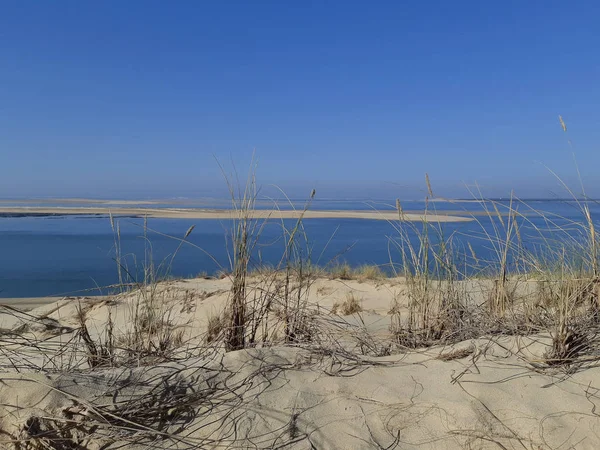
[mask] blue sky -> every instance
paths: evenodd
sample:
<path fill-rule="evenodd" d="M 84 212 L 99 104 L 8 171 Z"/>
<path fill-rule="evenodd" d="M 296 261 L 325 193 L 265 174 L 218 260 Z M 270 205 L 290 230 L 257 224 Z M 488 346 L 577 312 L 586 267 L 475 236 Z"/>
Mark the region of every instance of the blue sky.
<path fill-rule="evenodd" d="M 0 197 L 33 196 L 151 197 L 224 195 L 223 182 L 214 157 L 245 172 L 254 148 L 258 159 L 258 176 L 261 184 L 277 184 L 293 196 L 307 195 L 316 186 L 319 197 L 415 198 L 421 196 L 426 171 L 439 195 L 465 197 L 464 183 L 478 182 L 487 196 L 507 195 L 513 187 L 519 196 L 563 194 L 544 164 L 575 184 L 572 154 L 558 122 L 558 113 L 565 118 L 589 195 L 600 196 L 600 56 L 600 2 L 507 1 L 503 2 L 385 2 L 177 1 L 31 2 L 1 1 L 0 10 Z"/>

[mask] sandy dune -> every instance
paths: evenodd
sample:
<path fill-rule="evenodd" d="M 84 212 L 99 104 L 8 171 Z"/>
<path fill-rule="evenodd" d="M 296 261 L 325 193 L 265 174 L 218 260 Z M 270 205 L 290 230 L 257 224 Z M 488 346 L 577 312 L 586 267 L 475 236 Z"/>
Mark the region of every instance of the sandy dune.
<path fill-rule="evenodd" d="M 227 279 L 199 279 L 164 283 L 156 293 L 162 300 L 163 318 L 182 331 L 185 357 L 173 356 L 169 361 L 91 370 L 82 367 L 83 354 L 67 344 L 74 341 L 79 325 L 77 309 L 82 308 L 91 338 L 101 342 L 110 319 L 117 335 L 129 333 L 139 292 L 111 298 L 62 299 L 25 313 L 5 309 L 0 315 L 0 328 L 4 330 L 0 399 L 0 446 L 11 449 L 9 441 L 44 432 L 77 441 L 78 448 L 166 448 L 413 449 L 518 449 L 594 449 L 600 446 L 600 418 L 595 410 L 600 402 L 600 368 L 591 365 L 566 373 L 561 368 L 540 370 L 539 362 L 551 341 L 547 335 L 483 337 L 448 346 L 398 352 L 385 352 L 390 338 L 390 309 L 406 310 L 406 285 L 402 279 L 370 281 L 321 279 L 313 283 L 308 297 L 323 335 L 311 344 L 255 348 L 227 353 L 201 345 L 210 318 L 224 311 L 232 283 Z M 335 316 L 330 313 L 336 303 L 343 302 L 350 294 L 360 301 L 361 313 Z M 483 292 L 482 282 L 470 282 L 464 287 L 476 300 Z M 16 354 L 17 340 L 36 341 L 36 348 Z M 261 283 L 250 281 L 249 298 Z M 161 404 L 173 405 L 158 418 Z M 44 376 L 33 367 L 46 367 Z M 198 349 L 193 356 L 185 348 Z"/>

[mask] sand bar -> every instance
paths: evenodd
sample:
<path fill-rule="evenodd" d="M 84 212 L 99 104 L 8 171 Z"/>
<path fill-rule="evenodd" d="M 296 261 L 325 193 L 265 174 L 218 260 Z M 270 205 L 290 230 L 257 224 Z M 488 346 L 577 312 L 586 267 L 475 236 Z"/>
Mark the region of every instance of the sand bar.
<path fill-rule="evenodd" d="M 236 216 L 232 210 L 216 209 L 166 208 L 125 208 L 87 207 L 4 207 L 0 209 L 0 216 L 33 216 L 56 215 L 99 215 L 111 213 L 116 216 L 134 216 L 154 218 L 209 219 L 230 219 Z M 398 220 L 398 213 L 393 211 L 368 211 L 334 210 L 330 211 L 310 210 L 304 213 L 304 219 L 343 219 Z M 460 222 L 473 220 L 468 217 L 439 213 L 425 215 L 421 212 L 407 212 L 402 215 L 403 220 L 410 221 L 420 221 L 426 218 L 431 222 Z M 300 217 L 301 211 L 285 210 L 256 210 L 252 212 L 252 218 L 263 219 L 293 219 Z"/>

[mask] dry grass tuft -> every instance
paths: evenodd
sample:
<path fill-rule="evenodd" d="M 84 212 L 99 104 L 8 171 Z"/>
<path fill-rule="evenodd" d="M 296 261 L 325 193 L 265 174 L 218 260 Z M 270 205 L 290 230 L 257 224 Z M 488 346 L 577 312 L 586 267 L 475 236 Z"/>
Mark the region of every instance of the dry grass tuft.
<path fill-rule="evenodd" d="M 337 279 L 346 281 L 351 280 L 367 281 L 374 280 L 381 280 L 387 278 L 388 276 L 379 266 L 366 264 L 353 269 L 348 263 L 339 263 L 330 267 L 329 267 L 322 271 L 317 273 L 321 273 L 331 279 Z"/>
<path fill-rule="evenodd" d="M 329 277 L 333 279 L 348 280 L 352 280 L 354 275 L 353 270 L 349 264 L 344 263 L 342 264 L 338 264 L 332 267 L 328 271 Z"/>
<path fill-rule="evenodd" d="M 225 335 L 230 319 L 225 313 L 215 313 L 208 317 L 207 325 L 207 329 L 205 337 L 205 342 L 208 344 L 220 341 Z"/>
<path fill-rule="evenodd" d="M 345 316 L 355 314 L 363 311 L 361 300 L 352 292 L 347 294 L 346 298 L 343 302 L 334 304 L 331 310 L 331 314 L 341 315 Z"/>
<path fill-rule="evenodd" d="M 381 280 L 386 278 L 386 274 L 382 271 L 380 267 L 375 265 L 364 265 L 359 267 L 359 268 L 355 270 L 356 278 L 362 281 L 367 280 L 371 281 L 374 280 Z"/>

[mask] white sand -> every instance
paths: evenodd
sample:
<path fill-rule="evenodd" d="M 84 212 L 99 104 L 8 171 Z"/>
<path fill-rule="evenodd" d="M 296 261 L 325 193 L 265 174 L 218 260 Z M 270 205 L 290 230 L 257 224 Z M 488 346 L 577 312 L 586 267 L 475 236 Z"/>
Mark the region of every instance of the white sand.
<path fill-rule="evenodd" d="M 78 324 L 77 305 L 86 311 L 86 324 L 95 340 L 103 336 L 110 313 L 116 332 L 127 332 L 137 296 L 133 294 L 115 299 L 61 300 L 22 314 L 1 314 L 4 329 L 30 326 L 20 335 L 38 341 L 38 350 L 10 359 L 20 372 L 7 364 L 13 344 L 5 344 L 0 358 L 4 371 L 0 385 L 0 429 L 10 435 L 0 435 L 0 445 L 8 448 L 10 436 L 24 436 L 24 429 L 40 417 L 56 417 L 83 424 L 83 418 L 113 410 L 105 406 L 121 401 L 139 401 L 153 388 L 169 386 L 197 399 L 201 414 L 189 416 L 177 439 L 159 440 L 158 448 L 218 448 L 370 449 L 391 448 L 460 449 L 465 448 L 600 449 L 600 418 L 595 406 L 600 404 L 600 368 L 593 367 L 567 375 L 559 369 L 540 371 L 534 368 L 548 347 L 548 335 L 469 340 L 448 348 L 437 347 L 388 356 L 365 356 L 356 352 L 321 353 L 305 348 L 275 347 L 198 356 L 148 367 L 110 369 L 42 375 L 27 369 L 27 365 L 48 367 L 66 361 L 69 355 L 59 352 L 57 343 L 70 341 Z M 360 299 L 364 312 L 335 319 L 341 326 L 329 329 L 330 334 L 363 331 L 377 344 L 389 340 L 390 309 L 395 302 L 405 311 L 406 289 L 402 279 L 366 282 L 319 279 L 311 288 L 309 299 L 325 318 L 334 303 L 344 301 L 350 293 Z M 169 307 L 164 319 L 180 325 L 191 339 L 205 331 L 208 317 L 224 309 L 231 285 L 230 280 L 196 280 L 164 283 L 160 296 Z M 81 431 L 81 448 L 101 448 L 103 432 L 113 418 L 109 414 L 91 441 Z M 462 356 L 449 361 L 439 360 L 439 354 L 447 355 L 458 350 L 466 350 Z M 464 288 L 475 297 L 482 295 L 480 286 L 473 282 Z M 132 433 L 122 432 L 124 448 L 140 448 L 128 441 Z M 182 424 L 174 424 L 167 429 L 172 433 Z M 29 314 L 44 318 L 36 323 Z M 193 397 L 192 392 L 202 392 L 201 397 Z M 171 411 L 174 417 L 183 411 Z"/>

